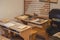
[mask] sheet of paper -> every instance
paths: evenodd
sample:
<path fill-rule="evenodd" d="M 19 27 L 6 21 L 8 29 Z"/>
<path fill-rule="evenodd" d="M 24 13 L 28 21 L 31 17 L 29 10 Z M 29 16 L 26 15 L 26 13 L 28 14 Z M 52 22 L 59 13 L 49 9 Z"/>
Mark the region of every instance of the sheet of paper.
<path fill-rule="evenodd" d="M 27 27 L 26 25 L 20 24 L 18 27 L 19 29 L 23 29 Z"/>
<path fill-rule="evenodd" d="M 40 21 L 38 20 L 40 19 L 36 19 L 34 20 L 30 22 L 33 22 Z"/>
<path fill-rule="evenodd" d="M 7 27 L 15 26 L 15 24 L 11 23 L 7 23 L 3 25 Z"/>

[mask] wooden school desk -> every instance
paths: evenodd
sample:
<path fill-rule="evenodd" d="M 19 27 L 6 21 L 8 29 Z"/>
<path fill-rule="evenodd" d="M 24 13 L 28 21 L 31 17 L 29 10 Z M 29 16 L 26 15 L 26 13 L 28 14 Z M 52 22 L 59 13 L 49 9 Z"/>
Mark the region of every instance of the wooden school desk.
<path fill-rule="evenodd" d="M 46 28 L 47 29 L 49 25 L 49 21 L 44 19 L 44 22 L 43 20 L 41 24 L 41 22 L 37 23 L 35 22 L 31 22 L 31 20 L 28 20 L 29 18 L 23 19 L 24 18 L 20 19 L 19 15 L 18 17 L 15 18 L 19 21 L 17 22 L 21 21 L 19 22 L 24 21 L 21 23 L 25 23 L 24 22 L 28 24 L 26 25 L 32 26 L 32 29 L 37 31 L 38 33 L 36 34 L 41 35 L 47 40 L 50 39 L 48 37 L 48 33 L 46 32 Z M 40 18 L 39 17 L 39 19 L 40 19 Z M 27 19 L 27 20 L 26 20 L 26 19 Z"/>
<path fill-rule="evenodd" d="M 37 31 L 32 29 L 31 26 L 24 25 L 26 26 L 26 28 L 20 29 L 19 27 L 20 23 L 14 22 L 9 22 L 12 23 L 16 23 L 18 25 L 8 27 L 2 26 L 4 25 L 0 23 L 0 26 L 3 27 L 2 30 L 3 28 L 8 31 L 7 34 L 8 32 L 10 36 L 10 32 L 14 32 L 12 33 L 17 34 L 19 35 L 23 38 L 25 39 L 23 40 L 31 40 L 29 39 L 34 40 L 35 38 L 35 36 L 37 32 Z M 30 37 L 32 35 L 34 35 L 34 36 Z M 22 27 L 22 26 L 21 25 L 21 27 Z"/>

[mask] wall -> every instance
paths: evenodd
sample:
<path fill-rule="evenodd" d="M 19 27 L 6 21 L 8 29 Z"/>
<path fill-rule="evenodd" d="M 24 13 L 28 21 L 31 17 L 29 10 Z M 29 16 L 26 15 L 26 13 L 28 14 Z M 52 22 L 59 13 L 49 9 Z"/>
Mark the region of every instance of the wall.
<path fill-rule="evenodd" d="M 49 9 L 49 3 L 47 2 L 41 2 L 38 0 L 25 0 L 25 13 L 28 14 L 33 15 L 33 13 L 35 13 L 39 15 L 39 16 L 42 15 L 48 15 Z"/>
<path fill-rule="evenodd" d="M 50 3 L 50 8 L 49 7 L 49 3 L 47 2 L 39 2 L 39 0 L 25 0 L 25 13 L 32 15 L 34 13 L 36 13 L 41 16 L 41 13 L 43 15 L 47 15 L 48 14 L 50 10 L 48 9 L 53 9 L 56 8 L 60 9 L 60 0 L 58 0 L 58 3 Z"/>
<path fill-rule="evenodd" d="M 50 4 L 50 8 L 53 9 L 55 8 L 60 9 L 60 0 L 58 0 L 58 3 L 54 3 L 56 4 L 52 3 Z"/>
<path fill-rule="evenodd" d="M 24 13 L 24 0 L 0 0 L 0 18 L 12 18 L 18 15 L 20 15 Z"/>

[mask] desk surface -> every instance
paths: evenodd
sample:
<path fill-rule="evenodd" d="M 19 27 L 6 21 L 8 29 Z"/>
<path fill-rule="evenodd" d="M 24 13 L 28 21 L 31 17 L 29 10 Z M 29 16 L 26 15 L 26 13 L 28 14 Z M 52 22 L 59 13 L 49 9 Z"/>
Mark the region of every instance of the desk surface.
<path fill-rule="evenodd" d="M 5 26 L 7 28 L 15 30 L 19 32 L 25 31 L 26 30 L 32 27 L 30 26 L 28 26 L 20 23 L 14 22 L 9 22 L 7 23 L 0 23 L 0 25 Z M 9 25 L 12 23 L 12 24 L 16 24 L 11 26 L 12 25 Z"/>
<path fill-rule="evenodd" d="M 19 32 L 22 32 L 29 29 L 30 28 L 32 27 L 28 26 L 26 28 L 22 29 L 18 28 L 18 26 L 12 26 L 14 27 L 10 27 L 10 28 L 15 30 Z"/>

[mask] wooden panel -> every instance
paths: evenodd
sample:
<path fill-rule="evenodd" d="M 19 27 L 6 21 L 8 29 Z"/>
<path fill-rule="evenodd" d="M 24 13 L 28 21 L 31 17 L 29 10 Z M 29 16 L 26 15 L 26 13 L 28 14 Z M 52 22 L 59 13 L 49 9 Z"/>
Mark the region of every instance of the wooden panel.
<path fill-rule="evenodd" d="M 45 29 L 36 27 L 32 28 L 37 31 L 38 31 L 37 34 L 45 38 L 45 40 L 49 40 L 48 35 Z"/>
<path fill-rule="evenodd" d="M 31 39 L 30 36 L 36 34 L 38 32 L 35 30 L 29 29 L 25 31 L 24 31 L 21 33 L 20 34 L 24 39 L 25 40 L 30 40 Z M 32 40 L 36 39 L 34 37 L 36 36 L 31 36 L 33 37 Z"/>

